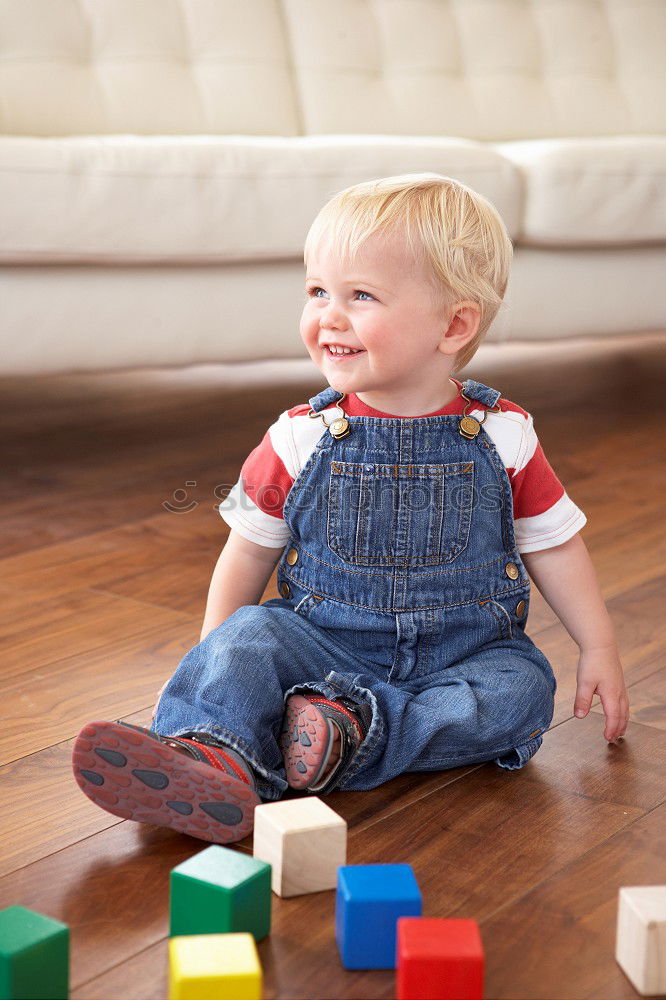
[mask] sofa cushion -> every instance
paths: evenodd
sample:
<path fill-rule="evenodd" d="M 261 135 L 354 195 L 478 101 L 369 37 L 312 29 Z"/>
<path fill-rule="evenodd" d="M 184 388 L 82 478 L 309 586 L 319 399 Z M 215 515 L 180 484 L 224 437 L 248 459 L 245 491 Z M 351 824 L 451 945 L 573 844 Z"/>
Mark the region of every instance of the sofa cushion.
<path fill-rule="evenodd" d="M 461 180 L 488 197 L 499 210 L 512 237 L 520 227 L 522 189 L 519 169 L 498 151 L 484 144 L 462 139 L 346 136 L 282 138 L 195 136 L 186 137 L 107 136 L 51 139 L 0 137 L 0 165 L 4 195 L 0 202 L 0 261 L 19 263 L 60 262 L 217 262 L 300 257 L 306 232 L 320 207 L 337 190 L 366 179 L 395 174 L 434 171 Z"/>
<path fill-rule="evenodd" d="M 525 180 L 525 208 L 518 241 L 533 246 L 599 246 L 655 243 L 666 240 L 666 136 L 647 136 L 522 141 L 497 143 L 494 148 L 509 159 L 523 172 Z"/>

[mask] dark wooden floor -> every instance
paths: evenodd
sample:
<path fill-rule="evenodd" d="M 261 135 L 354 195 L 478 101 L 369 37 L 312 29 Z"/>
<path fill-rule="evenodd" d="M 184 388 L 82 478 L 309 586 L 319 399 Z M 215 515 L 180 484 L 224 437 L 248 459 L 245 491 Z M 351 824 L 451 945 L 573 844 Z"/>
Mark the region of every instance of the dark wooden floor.
<path fill-rule="evenodd" d="M 216 488 L 235 483 L 242 460 L 281 410 L 312 395 L 322 383 L 308 363 L 0 380 L 3 404 L 0 592 L 2 599 L 2 725 L 0 729 L 0 908 L 16 902 L 67 922 L 72 928 L 72 988 L 76 1000 L 165 998 L 169 869 L 205 846 L 203 842 L 118 819 L 97 809 L 77 790 L 69 766 L 73 737 L 88 719 L 109 717 L 145 723 L 156 691 L 199 635 L 208 582 L 227 529 L 215 510 Z M 483 348 L 465 374 L 495 386 L 530 410 L 552 464 L 590 520 L 584 531 L 619 635 L 632 707 L 627 739 L 619 747 L 606 745 L 599 702 L 585 721 L 572 718 L 577 648 L 536 593 L 527 629 L 553 663 L 559 684 L 555 717 L 538 756 L 523 770 L 509 773 L 489 764 L 421 776 L 405 776 L 369 793 L 334 793 L 326 801 L 349 822 L 349 863 L 409 862 L 423 890 L 425 915 L 472 917 L 479 921 L 487 958 L 486 998 L 615 1000 L 636 995 L 613 959 L 618 887 L 666 881 L 666 696 L 664 587 L 666 536 L 663 522 L 666 339 L 655 336 L 605 342 Z M 334 940 L 334 892 L 274 902 L 273 931 L 260 945 L 267 998 L 392 997 L 393 973 L 343 971 Z M 196 507 L 177 514 L 164 509 L 164 502 Z M 265 596 L 276 596 L 274 578 Z"/>

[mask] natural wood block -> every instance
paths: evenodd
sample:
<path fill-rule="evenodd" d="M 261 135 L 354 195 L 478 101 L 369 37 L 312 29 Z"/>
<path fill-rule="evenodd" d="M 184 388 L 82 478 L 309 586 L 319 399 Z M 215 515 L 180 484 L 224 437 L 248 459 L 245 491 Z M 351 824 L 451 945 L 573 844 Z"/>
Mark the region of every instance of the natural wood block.
<path fill-rule="evenodd" d="M 262 987 L 262 972 L 254 940 L 250 933 L 184 936 L 172 938 L 169 943 L 169 1000 L 260 1000 Z"/>
<path fill-rule="evenodd" d="M 269 865 L 237 851 L 214 844 L 171 870 L 170 887 L 170 936 L 240 932 L 249 932 L 259 941 L 269 933 L 271 920 L 271 870 Z"/>
<path fill-rule="evenodd" d="M 280 897 L 296 896 L 336 888 L 337 869 L 346 863 L 347 822 L 317 797 L 309 797 L 264 804 L 255 808 L 254 857 L 270 863 L 272 867 L 272 889 Z"/>
<path fill-rule="evenodd" d="M 0 1000 L 65 1000 L 68 996 L 69 974 L 69 929 L 67 925 L 16 904 L 0 911 Z"/>
<path fill-rule="evenodd" d="M 396 991 L 397 1000 L 483 1000 L 484 954 L 478 923 L 472 919 L 420 918 L 402 917 L 397 922 L 397 958 Z"/>
<path fill-rule="evenodd" d="M 645 996 L 662 996 L 666 994 L 666 885 L 623 887 L 619 892 L 616 938 L 616 960 L 639 993 Z"/>

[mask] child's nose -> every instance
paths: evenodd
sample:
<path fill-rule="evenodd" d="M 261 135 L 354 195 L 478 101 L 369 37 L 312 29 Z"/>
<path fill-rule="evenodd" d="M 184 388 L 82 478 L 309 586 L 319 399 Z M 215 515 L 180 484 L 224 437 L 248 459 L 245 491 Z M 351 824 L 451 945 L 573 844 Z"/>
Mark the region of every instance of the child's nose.
<path fill-rule="evenodd" d="M 347 327 L 347 318 L 343 310 L 333 301 L 329 301 L 320 318 L 320 326 L 325 329 L 343 329 Z"/>

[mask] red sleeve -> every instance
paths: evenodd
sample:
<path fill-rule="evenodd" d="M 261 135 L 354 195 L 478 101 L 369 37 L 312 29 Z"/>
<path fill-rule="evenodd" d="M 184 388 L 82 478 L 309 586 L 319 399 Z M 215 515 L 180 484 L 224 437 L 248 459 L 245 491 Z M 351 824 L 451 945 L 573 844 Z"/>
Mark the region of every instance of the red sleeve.
<path fill-rule="evenodd" d="M 523 469 L 517 472 L 511 469 L 508 470 L 512 487 L 514 515 L 515 519 L 535 516 L 549 510 L 564 494 L 564 488 L 544 454 L 541 444 L 537 443 L 534 453 Z"/>
<path fill-rule="evenodd" d="M 245 493 L 263 512 L 282 520 L 284 503 L 294 481 L 274 449 L 269 431 L 267 431 L 259 445 L 248 455 L 241 469 L 240 476 Z"/>

